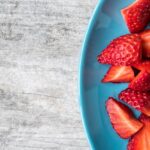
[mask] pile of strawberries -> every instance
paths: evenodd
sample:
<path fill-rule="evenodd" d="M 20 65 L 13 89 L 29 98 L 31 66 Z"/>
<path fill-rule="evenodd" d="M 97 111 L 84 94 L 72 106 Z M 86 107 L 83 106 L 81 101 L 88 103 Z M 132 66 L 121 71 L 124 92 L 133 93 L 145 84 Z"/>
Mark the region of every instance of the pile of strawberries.
<path fill-rule="evenodd" d="M 150 22 L 150 0 L 137 0 L 132 4 L 124 9 L 123 8 L 121 12 L 131 34 L 124 35 L 117 38 L 110 42 L 110 43 L 100 54 L 97 58 L 99 62 L 103 64 L 107 64 L 112 65 L 102 80 L 102 82 L 111 82 L 116 83 L 129 82 L 128 88 L 123 91 L 119 94 L 119 98 L 129 105 L 141 112 L 140 116 L 137 120 L 134 116 L 131 110 L 124 104 L 116 100 L 111 96 L 106 103 L 106 108 L 112 124 L 115 130 L 121 138 L 130 138 L 128 145 L 128 150 L 150 150 L 150 29 L 143 31 Z"/>

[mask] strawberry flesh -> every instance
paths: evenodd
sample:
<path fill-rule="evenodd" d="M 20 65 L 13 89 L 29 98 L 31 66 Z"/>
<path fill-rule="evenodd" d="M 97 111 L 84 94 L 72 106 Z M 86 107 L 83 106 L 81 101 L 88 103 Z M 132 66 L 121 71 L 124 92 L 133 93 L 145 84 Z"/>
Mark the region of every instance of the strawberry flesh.
<path fill-rule="evenodd" d="M 130 88 L 134 90 L 143 91 L 150 91 L 150 73 L 148 73 L 148 72 L 144 70 L 140 72 L 129 85 L 129 89 Z"/>
<path fill-rule="evenodd" d="M 140 34 L 141 36 L 142 42 L 143 52 L 142 52 L 144 57 L 149 58 L 150 58 L 150 29 L 149 29 L 145 31 Z"/>
<path fill-rule="evenodd" d="M 142 45 L 140 35 L 136 34 L 127 34 L 113 40 L 102 52 L 97 58 L 100 63 L 105 64 L 109 64 L 117 66 L 125 65 L 124 66 L 135 64 L 140 62 L 141 61 L 142 53 Z"/>
<path fill-rule="evenodd" d="M 127 7 L 121 10 L 122 15 L 127 25 L 130 32 L 133 33 L 137 33 L 143 31 L 150 21 L 150 0 L 136 0 L 134 3 Z"/>
<path fill-rule="evenodd" d="M 147 115 L 148 116 L 150 116 L 150 92 L 142 92 L 133 90 L 128 88 L 129 89 L 127 89 L 123 91 L 119 94 L 119 98 L 134 108 L 143 113 Z"/>
<path fill-rule="evenodd" d="M 142 128 L 143 124 L 136 119 L 135 119 L 133 114 L 131 110 L 128 107 L 121 103 L 115 100 L 114 98 L 110 97 L 106 103 L 106 108 L 111 122 L 113 127 L 119 136 L 126 139 L 127 138 L 128 138 L 134 134 Z"/>
<path fill-rule="evenodd" d="M 142 114 L 139 119 L 143 124 L 143 128 L 133 136 L 131 138 L 129 141 L 128 146 L 128 150 L 150 150 L 150 117 L 146 117 L 148 116 Z"/>
<path fill-rule="evenodd" d="M 150 72 L 150 61 L 148 60 L 144 61 L 141 62 L 141 63 L 133 65 L 133 67 L 141 71 L 145 71 L 144 70 L 148 72 L 149 74 Z"/>
<path fill-rule="evenodd" d="M 130 66 L 114 66 L 110 67 L 110 68 L 102 80 L 102 82 L 112 82 L 116 83 L 123 82 L 129 82 L 133 80 L 134 78 L 134 72 Z"/>

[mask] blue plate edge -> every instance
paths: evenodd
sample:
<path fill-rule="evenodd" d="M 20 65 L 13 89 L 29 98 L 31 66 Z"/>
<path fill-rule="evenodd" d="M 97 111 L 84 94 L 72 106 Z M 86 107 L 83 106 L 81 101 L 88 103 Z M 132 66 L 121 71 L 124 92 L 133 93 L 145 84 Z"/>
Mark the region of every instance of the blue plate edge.
<path fill-rule="evenodd" d="M 93 12 L 93 14 L 89 22 L 86 34 L 85 35 L 85 36 L 82 47 L 80 56 L 79 71 L 79 77 L 78 75 L 79 79 L 78 81 L 79 96 L 79 100 L 80 112 L 82 120 L 83 127 L 85 132 L 86 137 L 90 146 L 90 149 L 95 150 L 94 145 L 94 143 L 93 143 L 91 138 L 93 137 L 90 137 L 86 121 L 85 117 L 85 113 L 83 109 L 83 91 L 82 93 L 83 89 L 83 82 L 82 84 L 83 78 L 83 68 L 85 57 L 86 50 L 88 45 L 89 39 L 91 34 L 96 21 L 97 16 L 99 12 L 99 9 L 102 7 L 103 3 L 105 0 L 99 0 L 98 3 L 95 8 Z"/>

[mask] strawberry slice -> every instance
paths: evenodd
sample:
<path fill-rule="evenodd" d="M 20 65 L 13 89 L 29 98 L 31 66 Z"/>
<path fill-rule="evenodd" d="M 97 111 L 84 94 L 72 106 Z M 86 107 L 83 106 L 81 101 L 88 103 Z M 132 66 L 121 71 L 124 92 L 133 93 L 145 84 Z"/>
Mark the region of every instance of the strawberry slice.
<path fill-rule="evenodd" d="M 127 34 L 113 40 L 102 52 L 97 58 L 100 63 L 105 64 L 109 64 L 117 66 L 124 65 L 124 66 L 129 65 L 135 64 L 139 62 L 140 62 L 142 54 L 141 55 L 142 49 L 141 40 L 140 35 L 136 34 Z"/>
<path fill-rule="evenodd" d="M 146 71 L 149 73 L 150 73 L 150 61 L 146 60 L 147 61 L 144 61 L 138 64 L 133 65 L 133 67 L 141 71 L 145 70 Z"/>
<path fill-rule="evenodd" d="M 142 125 L 141 121 L 140 123 L 137 119 L 135 119 L 133 114 L 131 110 L 126 106 L 119 102 L 114 99 L 115 98 L 110 97 L 106 103 L 106 107 L 108 114 L 110 118 L 111 124 L 112 122 L 113 127 L 119 136 L 123 138 L 128 138 L 134 134 L 141 129 L 143 125 Z"/>
<path fill-rule="evenodd" d="M 143 113 L 149 116 L 150 116 L 150 92 L 144 92 L 136 91 L 131 89 L 127 89 L 123 91 L 119 94 L 119 98 L 134 108 Z"/>
<path fill-rule="evenodd" d="M 150 73 L 148 73 L 148 72 L 144 70 L 140 72 L 129 85 L 129 88 L 140 91 L 150 91 Z"/>
<path fill-rule="evenodd" d="M 130 32 L 133 33 L 137 33 L 143 31 L 146 26 L 147 26 L 150 21 L 150 0 L 136 0 L 134 3 L 127 7 L 121 10 L 122 15 L 127 25 Z"/>
<path fill-rule="evenodd" d="M 149 58 L 150 58 L 150 29 L 149 29 L 145 31 L 140 34 L 141 36 L 142 42 L 143 52 L 143 56 Z"/>
<path fill-rule="evenodd" d="M 148 117 L 142 114 L 139 119 L 143 124 L 144 125 L 142 129 L 133 136 L 132 137 L 129 141 L 128 146 L 128 150 L 150 150 L 150 117 Z"/>
<path fill-rule="evenodd" d="M 107 73 L 102 80 L 102 82 L 112 82 L 116 83 L 123 82 L 129 82 L 133 80 L 134 78 L 134 72 L 130 66 L 114 66 L 110 67 L 110 68 Z"/>

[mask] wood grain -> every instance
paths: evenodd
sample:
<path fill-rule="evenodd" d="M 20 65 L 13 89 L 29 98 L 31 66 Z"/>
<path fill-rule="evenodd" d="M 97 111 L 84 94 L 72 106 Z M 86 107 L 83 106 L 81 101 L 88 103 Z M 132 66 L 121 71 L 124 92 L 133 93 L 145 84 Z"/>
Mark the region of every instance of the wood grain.
<path fill-rule="evenodd" d="M 77 82 L 77 74 L 81 45 L 88 22 L 94 7 L 95 7 L 97 0 L 14 0 L 0 0 L 0 115 L 0 149 L 3 150 L 88 150 L 89 147 L 85 138 L 81 121 L 78 103 Z"/>

